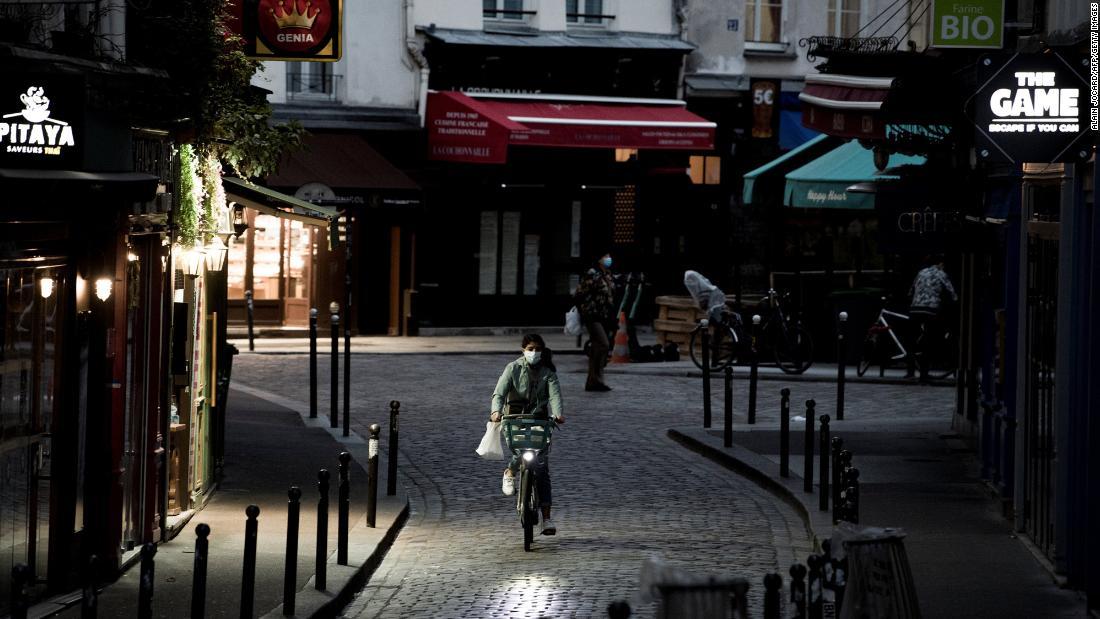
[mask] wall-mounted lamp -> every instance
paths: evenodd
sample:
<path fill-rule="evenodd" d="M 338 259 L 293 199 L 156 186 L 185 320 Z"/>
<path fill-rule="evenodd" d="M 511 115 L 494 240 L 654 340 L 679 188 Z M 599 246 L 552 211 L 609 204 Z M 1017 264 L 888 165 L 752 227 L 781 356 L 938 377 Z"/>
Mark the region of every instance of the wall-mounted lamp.
<path fill-rule="evenodd" d="M 180 257 L 181 263 L 181 268 L 185 275 L 194 277 L 200 274 L 204 261 L 204 249 L 201 244 L 196 243 L 190 248 L 183 249 Z"/>
<path fill-rule="evenodd" d="M 127 252 L 127 261 L 130 262 L 135 262 L 139 260 L 139 256 L 132 251 Z"/>
<path fill-rule="evenodd" d="M 106 302 L 111 296 L 113 285 L 112 279 L 105 277 L 101 277 L 95 281 L 95 296 L 101 301 Z"/>
<path fill-rule="evenodd" d="M 54 291 L 55 282 L 53 278 L 49 276 L 44 276 L 39 279 L 40 294 L 43 299 L 47 299 L 51 297 Z"/>
<path fill-rule="evenodd" d="M 222 271 L 225 266 L 228 248 L 219 236 L 214 236 L 210 243 L 206 246 L 206 258 L 207 268 L 212 271 Z"/>

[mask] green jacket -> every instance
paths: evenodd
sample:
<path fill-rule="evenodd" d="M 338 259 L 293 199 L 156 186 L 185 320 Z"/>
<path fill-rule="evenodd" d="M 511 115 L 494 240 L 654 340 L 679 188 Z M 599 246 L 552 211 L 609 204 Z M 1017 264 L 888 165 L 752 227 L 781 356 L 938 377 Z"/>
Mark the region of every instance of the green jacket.
<path fill-rule="evenodd" d="M 555 372 L 540 364 L 536 366 L 530 365 L 521 357 L 506 366 L 496 385 L 492 397 L 490 412 L 496 411 L 507 413 L 505 406 L 509 399 L 523 399 L 529 401 L 529 410 L 534 414 L 545 415 L 549 406 L 550 416 L 556 419 L 562 417 L 563 411 L 559 380 Z"/>

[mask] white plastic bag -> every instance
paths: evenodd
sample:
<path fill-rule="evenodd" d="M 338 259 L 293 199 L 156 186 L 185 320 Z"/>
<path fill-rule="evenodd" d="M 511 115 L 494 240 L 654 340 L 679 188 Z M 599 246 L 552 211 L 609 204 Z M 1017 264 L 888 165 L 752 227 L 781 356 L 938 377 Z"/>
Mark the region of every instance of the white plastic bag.
<path fill-rule="evenodd" d="M 496 422 L 488 421 L 486 424 L 486 431 L 476 451 L 478 455 L 487 460 L 500 460 L 504 459 L 504 451 L 502 445 L 501 422 Z"/>
<path fill-rule="evenodd" d="M 569 335 L 576 336 L 581 335 L 582 331 L 582 326 L 579 311 L 574 305 L 565 315 L 565 325 L 564 332 Z"/>

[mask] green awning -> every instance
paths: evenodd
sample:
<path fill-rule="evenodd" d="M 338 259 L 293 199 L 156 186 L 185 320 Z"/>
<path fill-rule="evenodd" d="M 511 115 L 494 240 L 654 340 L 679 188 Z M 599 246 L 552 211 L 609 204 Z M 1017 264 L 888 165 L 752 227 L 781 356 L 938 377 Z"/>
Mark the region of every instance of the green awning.
<path fill-rule="evenodd" d="M 330 221 L 338 217 L 339 213 L 337 209 L 313 204 L 283 193 L 234 177 L 223 177 L 223 185 L 229 200 L 271 215 L 299 221 L 313 225 L 327 226 Z"/>
<path fill-rule="evenodd" d="M 799 208 L 829 208 L 870 210 L 874 208 L 874 194 L 848 192 L 847 188 L 861 182 L 899 178 L 890 174 L 878 172 L 874 164 L 872 151 L 864 148 L 856 141 L 845 144 L 825 154 L 811 162 L 787 174 L 783 205 Z M 905 165 L 921 165 L 925 163 L 925 157 L 892 154 L 889 159 L 887 169 Z"/>
<path fill-rule="evenodd" d="M 757 179 L 765 173 L 780 167 L 801 155 L 805 152 L 814 148 L 830 137 L 822 134 L 813 138 L 762 166 L 744 175 L 743 196 L 743 203 L 747 205 L 753 203 L 753 192 Z"/>

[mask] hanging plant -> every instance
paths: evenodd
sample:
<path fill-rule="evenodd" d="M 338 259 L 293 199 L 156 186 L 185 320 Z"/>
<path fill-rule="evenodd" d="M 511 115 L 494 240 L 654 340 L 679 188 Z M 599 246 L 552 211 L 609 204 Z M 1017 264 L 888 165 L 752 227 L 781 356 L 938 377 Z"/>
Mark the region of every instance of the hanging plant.
<path fill-rule="evenodd" d="M 215 151 L 209 150 L 203 159 L 201 169 L 201 174 L 203 186 L 203 213 L 202 220 L 206 233 L 210 235 L 215 234 L 220 227 L 219 223 L 224 214 L 226 207 L 226 199 L 222 179 L 222 167 L 218 156 Z"/>
<path fill-rule="evenodd" d="M 175 215 L 175 221 L 178 231 L 177 237 L 182 247 L 191 247 L 195 243 L 198 233 L 198 207 L 201 199 L 199 186 L 197 182 L 193 147 L 187 143 L 180 147 L 179 154 L 180 163 L 179 194 L 179 207 Z"/>

